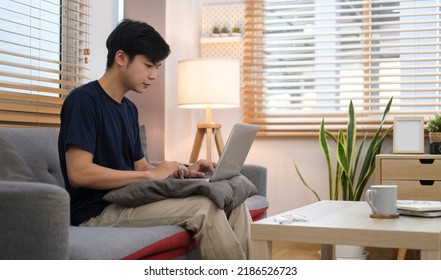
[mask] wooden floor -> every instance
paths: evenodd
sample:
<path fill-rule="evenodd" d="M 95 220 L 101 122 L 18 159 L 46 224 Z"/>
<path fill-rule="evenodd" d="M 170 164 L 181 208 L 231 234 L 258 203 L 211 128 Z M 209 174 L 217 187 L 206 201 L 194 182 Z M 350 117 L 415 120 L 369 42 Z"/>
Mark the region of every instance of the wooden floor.
<path fill-rule="evenodd" d="M 319 260 L 320 258 L 319 251 L 321 246 L 314 244 L 307 244 L 293 243 L 277 242 L 273 242 L 273 259 L 278 260 Z"/>
<path fill-rule="evenodd" d="M 286 243 L 287 242 L 273 242 L 273 259 L 278 260 L 319 260 L 320 258 L 319 252 L 320 248 L 320 245 L 314 244 Z M 375 248 L 367 247 L 366 250 L 369 254 L 368 255 L 368 260 L 396 260 L 398 249 L 379 248 Z M 406 256 L 406 259 L 419 259 L 419 251 L 409 250 Z"/>

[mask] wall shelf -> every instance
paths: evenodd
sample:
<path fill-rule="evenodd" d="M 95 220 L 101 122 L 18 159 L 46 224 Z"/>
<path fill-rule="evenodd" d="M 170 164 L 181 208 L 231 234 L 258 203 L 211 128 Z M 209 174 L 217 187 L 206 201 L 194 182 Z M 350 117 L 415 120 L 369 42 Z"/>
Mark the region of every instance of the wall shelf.
<path fill-rule="evenodd" d="M 201 44 L 222 43 L 238 43 L 242 42 L 242 37 L 240 36 L 229 36 L 227 37 L 209 37 L 201 38 Z"/>
<path fill-rule="evenodd" d="M 205 58 L 218 58 L 235 59 L 239 61 L 242 66 L 243 54 L 243 34 L 239 34 L 242 36 L 232 36 L 232 34 L 227 34 L 231 36 L 213 36 L 212 29 L 214 26 L 223 27 L 227 27 L 230 31 L 235 26 L 240 27 L 243 31 L 244 13 L 244 4 L 235 4 L 231 5 L 208 5 L 202 7 L 201 24 L 201 31 L 199 40 L 200 50 L 200 57 Z"/>

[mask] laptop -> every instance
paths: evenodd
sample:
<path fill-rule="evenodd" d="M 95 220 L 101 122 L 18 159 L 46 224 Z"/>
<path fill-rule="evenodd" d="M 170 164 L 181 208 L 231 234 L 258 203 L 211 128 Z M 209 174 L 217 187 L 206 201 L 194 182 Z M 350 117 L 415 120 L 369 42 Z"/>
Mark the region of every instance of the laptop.
<path fill-rule="evenodd" d="M 211 176 L 208 175 L 203 178 L 186 178 L 192 180 L 203 180 L 212 182 L 229 179 L 240 174 L 241 169 L 243 165 L 259 129 L 259 125 L 255 125 L 239 123 L 236 123 L 233 127 L 214 171 Z"/>

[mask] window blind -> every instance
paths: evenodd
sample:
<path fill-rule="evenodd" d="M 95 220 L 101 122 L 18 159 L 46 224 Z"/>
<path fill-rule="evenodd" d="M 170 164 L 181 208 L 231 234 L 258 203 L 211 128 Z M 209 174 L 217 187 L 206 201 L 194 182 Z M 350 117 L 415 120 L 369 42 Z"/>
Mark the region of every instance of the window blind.
<path fill-rule="evenodd" d="M 440 87 L 440 0 L 403 0 L 399 1 L 379 0 L 245 0 L 243 117 L 245 122 L 261 125 L 263 136 L 310 136 L 317 135 L 321 119 L 325 118 L 325 127 L 331 131 L 346 127 L 349 102 L 353 101 L 355 107 L 359 132 L 368 133 L 377 129 L 387 102 L 394 97 L 387 123 L 391 125 L 394 116 L 431 116 L 439 111 Z"/>
<path fill-rule="evenodd" d="M 60 109 L 65 96 L 85 78 L 83 73 L 89 52 L 88 32 L 89 10 L 88 0 L 1 0 L 0 6 L 0 126 L 34 126 L 49 127 L 58 126 Z"/>

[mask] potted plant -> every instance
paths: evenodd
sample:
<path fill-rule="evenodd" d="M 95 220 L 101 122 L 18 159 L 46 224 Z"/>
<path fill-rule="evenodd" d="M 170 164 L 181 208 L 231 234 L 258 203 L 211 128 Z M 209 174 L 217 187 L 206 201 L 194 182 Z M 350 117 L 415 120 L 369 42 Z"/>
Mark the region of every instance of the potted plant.
<path fill-rule="evenodd" d="M 232 29 L 232 35 L 235 36 L 240 36 L 241 34 L 241 28 L 237 26 L 234 26 Z"/>
<path fill-rule="evenodd" d="M 371 176 L 375 169 L 375 161 L 376 155 L 380 153 L 383 142 L 389 136 L 394 127 L 387 128 L 381 136 L 381 133 L 385 118 L 390 109 L 393 98 L 392 96 L 387 104 L 381 120 L 380 126 L 376 131 L 366 151 L 362 150 L 367 140 L 367 134 L 362 138 L 357 149 L 357 136 L 355 111 L 352 100 L 349 105 L 348 116 L 348 122 L 346 131 L 340 129 L 336 135 L 325 129 L 325 121 L 322 119 L 319 131 L 319 142 L 327 163 L 329 192 L 331 200 L 360 201 L 366 186 Z M 315 190 L 307 184 L 295 162 L 294 163 L 296 171 L 302 182 L 308 189 L 312 191 L 318 200 L 321 200 L 319 196 Z M 335 159 L 333 159 L 328 139 L 335 143 L 336 150 Z M 364 253 L 364 247 L 360 248 Z"/>
<path fill-rule="evenodd" d="M 328 175 L 328 182 L 331 200 L 360 201 L 365 187 L 375 168 L 375 156 L 380 153 L 383 142 L 390 134 L 393 128 L 389 128 L 381 135 L 380 135 L 384 122 L 386 116 L 390 109 L 393 98 L 390 98 L 383 113 L 380 125 L 375 133 L 369 146 L 363 156 L 363 147 L 367 139 L 367 134 L 361 140 L 358 149 L 356 150 L 357 139 L 356 122 L 354 107 L 352 101 L 350 102 L 348 114 L 349 119 L 346 131 L 340 129 L 337 135 L 332 134 L 331 132 L 325 129 L 325 122 L 323 118 L 319 130 L 319 142 L 327 163 Z M 318 200 L 321 200 L 317 193 L 308 185 L 294 162 L 296 170 L 303 184 L 314 193 Z M 333 164 L 328 138 L 332 140 L 336 145 L 336 156 Z M 357 176 L 359 164 L 363 158 L 363 162 Z"/>
<path fill-rule="evenodd" d="M 221 36 L 229 36 L 229 31 L 228 27 L 225 26 L 221 28 L 220 32 Z"/>
<path fill-rule="evenodd" d="M 212 35 L 216 37 L 218 37 L 220 34 L 220 28 L 218 26 L 214 26 L 212 29 Z"/>
<path fill-rule="evenodd" d="M 426 128 L 429 133 L 430 149 L 430 153 L 433 154 L 441 154 L 441 114 L 437 114 L 428 120 Z"/>

